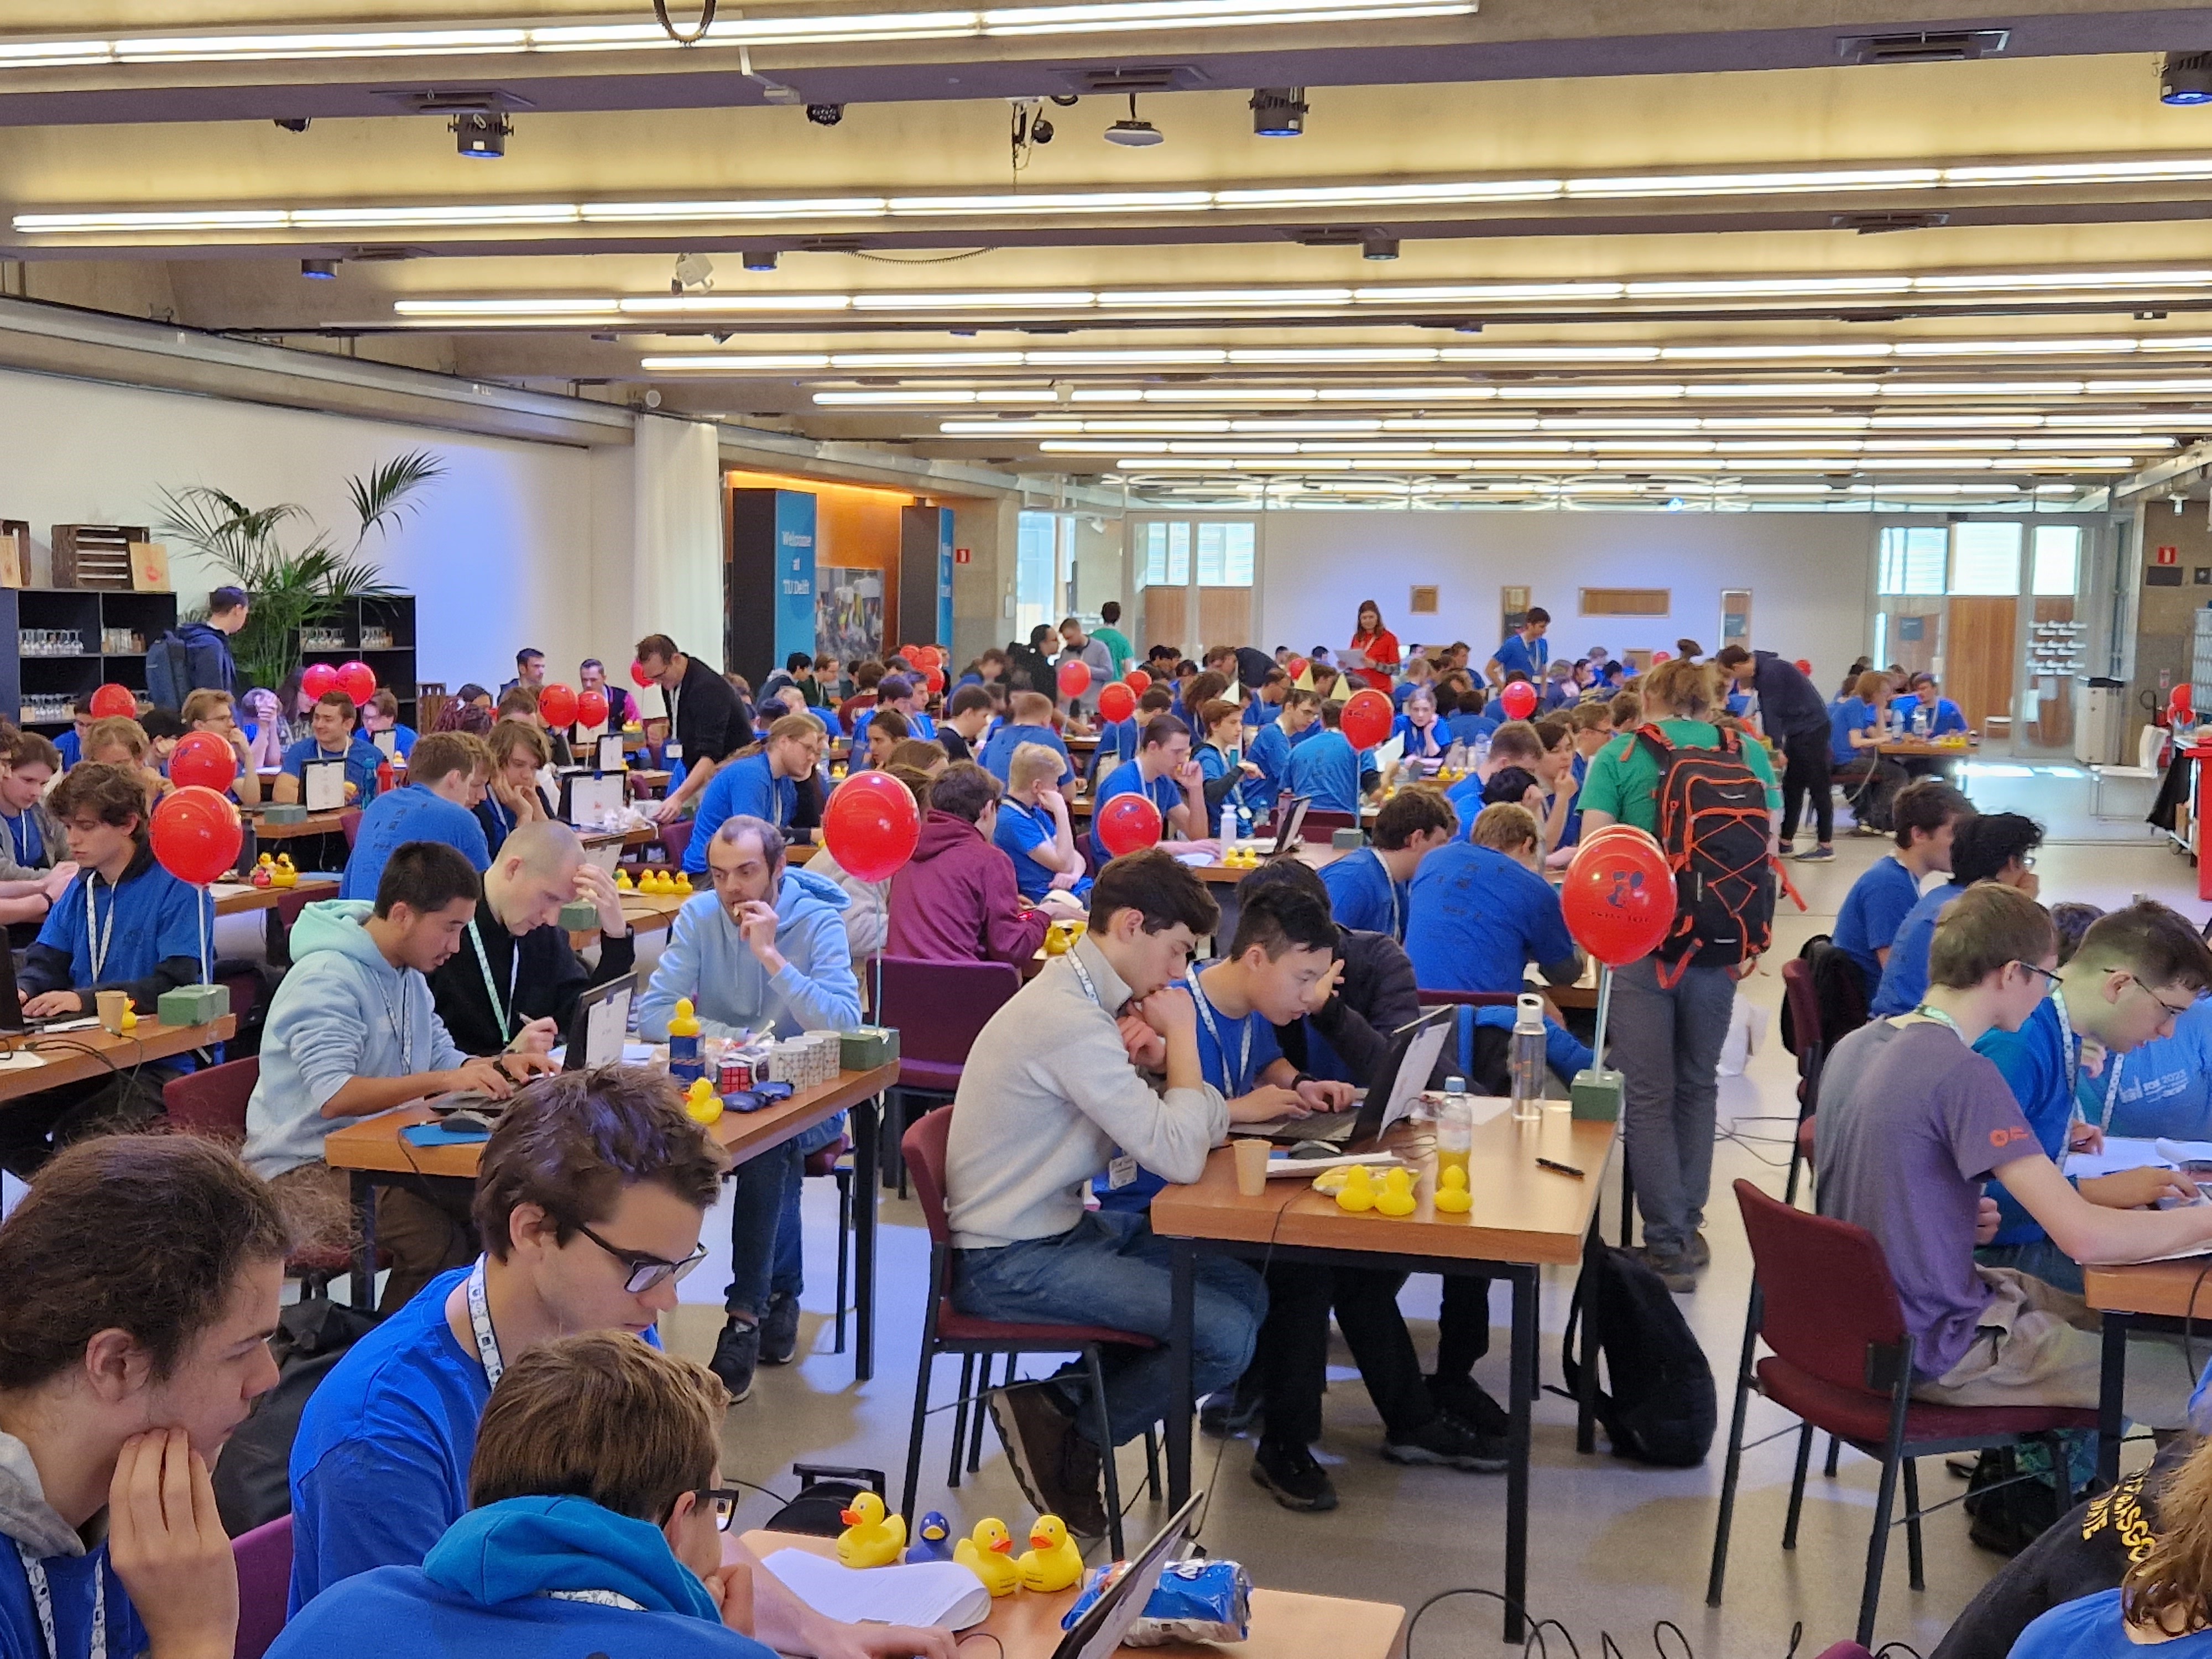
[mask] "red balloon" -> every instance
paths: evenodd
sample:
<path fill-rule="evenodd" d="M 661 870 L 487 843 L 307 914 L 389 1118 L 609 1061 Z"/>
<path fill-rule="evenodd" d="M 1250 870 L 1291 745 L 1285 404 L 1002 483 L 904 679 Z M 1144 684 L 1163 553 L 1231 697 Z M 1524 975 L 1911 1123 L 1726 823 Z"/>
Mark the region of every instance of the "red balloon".
<path fill-rule="evenodd" d="M 598 726 L 607 720 L 609 714 L 608 700 L 604 693 L 595 690 L 587 690 L 577 695 L 575 701 L 575 720 L 586 727 Z"/>
<path fill-rule="evenodd" d="M 1372 748 L 1389 738 L 1396 714 L 1389 695 L 1370 687 L 1355 693 L 1345 702 L 1340 712 L 1340 728 L 1346 739 L 1359 750 Z"/>
<path fill-rule="evenodd" d="M 936 646 L 922 646 L 916 648 L 918 658 L 915 665 L 921 668 L 926 672 L 941 669 L 945 660 L 945 653 Z"/>
<path fill-rule="evenodd" d="M 1309 659 L 1297 656 L 1292 656 L 1284 665 L 1285 672 L 1294 684 L 1305 672 L 1310 665 Z"/>
<path fill-rule="evenodd" d="M 1093 830 L 1099 842 L 1111 854 L 1116 857 L 1158 844 L 1164 826 L 1158 807 L 1147 794 L 1129 793 L 1112 797 L 1097 812 Z"/>
<path fill-rule="evenodd" d="M 354 660 L 341 665 L 337 671 L 337 686 L 359 706 L 366 704 L 375 693 L 378 686 L 374 671 L 363 662 Z"/>
<path fill-rule="evenodd" d="M 921 819 L 915 801 L 904 785 L 885 772 L 872 770 L 853 774 L 832 793 L 823 814 L 823 838 L 840 866 L 857 878 L 871 882 L 885 880 L 908 861 L 918 842 Z"/>
<path fill-rule="evenodd" d="M 2178 712 L 2191 709 L 2193 701 L 2191 682 L 2179 682 L 2172 687 L 2169 695 L 2168 708 Z"/>
<path fill-rule="evenodd" d="M 310 699 L 318 699 L 337 686 L 338 674 L 337 668 L 326 664 L 317 663 L 307 665 L 302 672 L 301 690 Z"/>
<path fill-rule="evenodd" d="M 579 704 L 578 694 L 565 684 L 553 683 L 543 687 L 539 696 L 538 711 L 549 727 L 566 727 L 576 720 Z"/>
<path fill-rule="evenodd" d="M 1146 690 L 1150 689 L 1153 682 L 1152 675 L 1143 668 L 1133 665 L 1123 678 L 1122 683 L 1139 696 Z"/>
<path fill-rule="evenodd" d="M 242 845 L 242 822 L 237 806 L 210 787 L 190 787 L 176 789 L 162 799 L 152 814 L 149 834 L 153 853 L 162 866 L 179 879 L 198 887 L 211 883 L 234 866 Z"/>
<path fill-rule="evenodd" d="M 634 659 L 629 670 L 634 684 L 641 690 L 648 688 L 654 684 L 654 680 L 644 669 L 641 661 Z"/>
<path fill-rule="evenodd" d="M 1517 720 L 1528 719 L 1535 710 L 1538 698 L 1534 687 L 1527 681 L 1515 681 L 1504 686 L 1499 695 L 1499 704 L 1508 719 Z"/>
<path fill-rule="evenodd" d="M 1079 696 L 1091 685 L 1091 672 L 1086 665 L 1079 661 L 1067 661 L 1061 664 L 1057 670 L 1057 683 L 1061 695 L 1072 698 Z"/>
<path fill-rule="evenodd" d="M 930 695 L 934 696 L 943 693 L 945 686 L 945 677 L 941 668 L 932 666 L 924 674 L 924 684 Z"/>
<path fill-rule="evenodd" d="M 1795 665 L 1800 672 L 1810 677 L 1814 671 L 1814 665 L 1810 659 L 1801 659 L 1796 660 Z"/>
<path fill-rule="evenodd" d="M 1672 870 L 1656 844 L 1636 836 L 1609 835 L 1594 837 L 1579 849 L 1568 866 L 1560 896 L 1570 933 L 1596 959 L 1616 969 L 1650 953 L 1668 934 L 1676 916 L 1676 894 Z"/>
<path fill-rule="evenodd" d="M 1126 684 L 1120 682 L 1108 684 L 1101 691 L 1097 702 L 1098 712 L 1103 720 L 1117 722 L 1131 719 L 1136 708 L 1136 693 Z"/>
<path fill-rule="evenodd" d="M 204 787 L 219 793 L 229 788 L 238 773 L 236 753 L 228 743 L 211 732 L 193 732 L 179 739 L 170 758 L 169 776 L 176 785 Z"/>
<path fill-rule="evenodd" d="M 1650 657 L 1650 663 L 1654 666 L 1662 664 L 1671 659 L 1670 653 L 1663 651 L 1655 651 Z"/>
<path fill-rule="evenodd" d="M 88 706 L 89 713 L 96 718 L 130 718 L 135 716 L 137 707 L 135 696 L 129 689 L 118 684 L 109 683 L 100 686 L 92 694 Z"/>

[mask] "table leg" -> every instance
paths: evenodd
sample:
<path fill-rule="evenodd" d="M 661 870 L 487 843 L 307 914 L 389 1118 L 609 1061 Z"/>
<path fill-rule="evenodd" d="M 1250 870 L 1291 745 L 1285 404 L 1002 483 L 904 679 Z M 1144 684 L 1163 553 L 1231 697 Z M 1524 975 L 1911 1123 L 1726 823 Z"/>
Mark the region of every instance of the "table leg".
<path fill-rule="evenodd" d="M 1188 1240 L 1170 1240 L 1171 1288 L 1170 1322 L 1170 1397 L 1166 1427 L 1170 1510 L 1178 1510 L 1188 1498 L 1191 1479 L 1192 1427 L 1195 1412 L 1192 1357 L 1194 1337 L 1194 1248 Z"/>
<path fill-rule="evenodd" d="M 1512 1268 L 1512 1293 L 1509 1446 L 1504 1580 L 1505 1602 L 1504 1641 L 1517 1644 L 1524 1639 L 1524 1611 L 1528 1560 L 1531 1422 L 1538 1359 L 1538 1275 L 1535 1267 L 1523 1266 Z"/>
<path fill-rule="evenodd" d="M 1595 1454 L 1595 1405 L 1601 1347 L 1595 1295 L 1584 1293 L 1581 1306 L 1576 1447 L 1579 1455 Z M 1586 1293 L 1596 1284 L 1595 1266 L 1598 1252 L 1605 1248 L 1595 1211 L 1583 1255 L 1582 1285 Z"/>
<path fill-rule="evenodd" d="M 855 1381 L 866 1382 L 872 1377 L 878 1205 L 877 1168 L 879 1158 L 882 1116 L 878 1097 L 872 1097 L 854 1108 L 850 1117 L 854 1142 L 853 1228 L 855 1280 Z"/>
<path fill-rule="evenodd" d="M 2098 1473 L 2107 1487 L 2118 1482 L 2124 1419 L 2123 1409 L 2129 1320 L 2123 1313 L 2104 1312 L 2102 1318 L 2102 1356 L 2100 1376 Z"/>
<path fill-rule="evenodd" d="M 365 1172 L 356 1171 L 350 1175 L 349 1185 L 357 1237 L 352 1276 L 351 1303 L 356 1309 L 374 1311 L 377 1247 L 376 1234 L 376 1185 Z"/>

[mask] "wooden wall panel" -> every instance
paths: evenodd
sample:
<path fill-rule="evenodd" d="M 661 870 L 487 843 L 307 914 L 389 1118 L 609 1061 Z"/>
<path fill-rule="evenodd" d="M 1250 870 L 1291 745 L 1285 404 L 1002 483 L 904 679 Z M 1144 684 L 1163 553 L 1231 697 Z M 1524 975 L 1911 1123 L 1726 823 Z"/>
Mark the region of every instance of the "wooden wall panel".
<path fill-rule="evenodd" d="M 1252 638 L 1252 589 L 1248 586 L 1203 586 L 1199 589 L 1199 639 L 1192 643 L 1189 653 L 1195 658 L 1200 651 L 1218 645 L 1240 644 Z"/>
<path fill-rule="evenodd" d="M 1150 586 L 1143 589 L 1143 638 L 1139 643 L 1139 653 L 1155 644 L 1172 644 L 1188 653 L 1192 642 L 1187 640 L 1188 593 L 1184 586 Z"/>
<path fill-rule="evenodd" d="M 2009 596 L 1958 596 L 1948 599 L 1942 681 L 1945 693 L 1959 703 L 1971 727 L 1978 732 L 1989 716 L 2011 716 L 2015 674 L 2018 599 Z"/>

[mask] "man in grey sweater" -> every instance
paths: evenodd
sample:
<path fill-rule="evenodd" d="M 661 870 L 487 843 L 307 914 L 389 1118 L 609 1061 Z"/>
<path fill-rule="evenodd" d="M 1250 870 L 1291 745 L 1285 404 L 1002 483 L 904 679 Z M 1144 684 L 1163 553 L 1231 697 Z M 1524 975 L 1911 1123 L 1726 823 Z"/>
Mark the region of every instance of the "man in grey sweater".
<path fill-rule="evenodd" d="M 977 1036 L 964 1066 L 950 1129 L 945 1187 L 954 1257 L 952 1301 L 964 1313 L 1008 1322 L 1101 1326 L 1170 1339 L 1170 1255 L 1140 1212 L 1085 1212 L 1084 1192 L 1102 1171 L 1117 1186 L 1133 1180 L 1139 1167 L 1176 1182 L 1194 1182 L 1229 1126 L 1226 1104 L 1201 1073 L 1195 1009 L 1187 992 L 1170 988 L 1218 920 L 1216 904 L 1189 869 L 1155 848 L 1113 860 L 1096 878 L 1087 934 L 1001 1007 Z M 1082 1536 L 1105 1532 L 1100 1485 L 1102 1449 L 1080 1405 L 1081 1367 L 1072 1363 L 1053 1380 L 994 1393 L 990 1407 L 1024 1495 Z M 1261 1278 L 1242 1262 L 1206 1255 L 1198 1261 L 1192 1364 L 1200 1394 L 1230 1386 L 1248 1364 L 1267 1301 Z M 1109 1353 L 1104 1366 L 1106 1417 L 1115 1446 L 1139 1436 L 1170 1409 L 1170 1356 L 1164 1346 Z M 1142 1053 L 1165 1073 L 1164 1091 L 1149 1082 L 1132 1056 Z"/>

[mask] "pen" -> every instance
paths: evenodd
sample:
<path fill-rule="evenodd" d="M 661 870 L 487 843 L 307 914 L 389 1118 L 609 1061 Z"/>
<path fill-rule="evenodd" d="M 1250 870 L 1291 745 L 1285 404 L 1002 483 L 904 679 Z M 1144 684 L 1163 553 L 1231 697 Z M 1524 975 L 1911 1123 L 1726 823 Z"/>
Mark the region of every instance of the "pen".
<path fill-rule="evenodd" d="M 1539 1167 L 1548 1170 L 1578 1179 L 1585 1178 L 1584 1171 L 1574 1166 L 1539 1156 L 1534 1161 Z"/>

